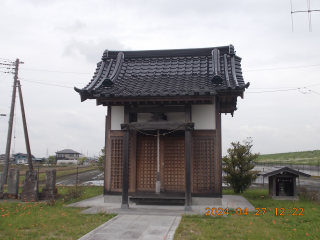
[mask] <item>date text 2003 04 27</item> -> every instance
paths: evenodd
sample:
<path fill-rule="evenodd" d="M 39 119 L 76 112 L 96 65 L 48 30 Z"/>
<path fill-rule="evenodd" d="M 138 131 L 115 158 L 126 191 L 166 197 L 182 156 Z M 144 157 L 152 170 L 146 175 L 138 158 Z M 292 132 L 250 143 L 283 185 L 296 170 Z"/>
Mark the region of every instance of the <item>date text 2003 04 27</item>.
<path fill-rule="evenodd" d="M 230 215 L 239 215 L 237 216 L 243 215 L 247 215 L 264 216 L 264 215 L 267 210 L 267 208 L 255 208 L 256 212 L 254 213 L 248 213 L 247 208 L 245 208 L 242 210 L 241 208 L 237 208 L 235 214 L 233 213 L 229 213 L 229 208 L 224 208 L 226 209 L 220 208 L 206 208 L 206 215 L 219 216 L 227 215 L 232 214 Z M 273 211 L 274 211 L 276 216 L 285 216 L 289 215 L 296 216 L 303 216 L 303 208 L 294 208 L 290 209 L 280 208 L 274 208 Z"/>

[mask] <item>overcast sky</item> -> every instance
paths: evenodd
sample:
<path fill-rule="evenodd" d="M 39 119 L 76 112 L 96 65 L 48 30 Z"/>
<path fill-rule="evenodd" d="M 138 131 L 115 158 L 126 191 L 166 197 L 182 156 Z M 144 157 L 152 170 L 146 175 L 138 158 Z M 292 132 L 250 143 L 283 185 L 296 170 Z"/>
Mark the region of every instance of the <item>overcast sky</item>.
<path fill-rule="evenodd" d="M 90 80 L 105 49 L 114 50 L 133 50 L 195 48 L 223 46 L 233 44 L 237 53 L 242 59 L 243 76 L 246 82 L 250 82 L 250 86 L 244 95 L 244 99 L 238 98 L 238 109 L 232 118 L 230 114 L 222 117 L 223 155 L 232 141 L 241 141 L 247 137 L 254 137 L 254 151 L 261 154 L 319 149 L 320 137 L 320 46 L 320 12 L 312 12 L 312 32 L 309 32 L 308 13 L 297 13 L 293 15 L 293 24 L 294 32 L 292 32 L 290 1 L 250 0 L 219 1 L 209 0 L 196 1 L 178 0 L 139 1 L 71 0 L 42 1 L 38 0 L 1 0 L 0 5 L 0 61 L 20 59 L 24 64 L 20 65 L 19 76 L 21 81 L 32 153 L 37 157 L 46 157 L 48 148 L 49 155 L 53 155 L 55 151 L 70 148 L 90 156 L 97 155 L 104 144 L 104 126 L 107 107 L 96 106 L 94 99 L 80 103 L 80 95 L 73 90 L 73 86 L 84 87 Z M 8 115 L 0 118 L 0 154 L 5 153 L 12 89 L 13 75 L 4 73 L 5 68 L 0 68 L 0 113 Z M 15 152 L 26 152 L 19 101 L 17 99 L 14 129 L 16 138 L 11 145 Z M 292 0 L 293 11 L 307 10 L 306 0 Z M 320 0 L 311 0 L 311 9 L 320 9 Z"/>

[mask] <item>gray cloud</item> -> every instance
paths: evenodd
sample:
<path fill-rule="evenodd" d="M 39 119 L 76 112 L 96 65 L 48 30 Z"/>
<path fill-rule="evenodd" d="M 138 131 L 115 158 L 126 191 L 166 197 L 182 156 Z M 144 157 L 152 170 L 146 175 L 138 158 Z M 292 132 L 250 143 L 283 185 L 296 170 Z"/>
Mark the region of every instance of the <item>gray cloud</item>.
<path fill-rule="evenodd" d="M 82 41 L 74 40 L 69 41 L 65 47 L 64 50 L 63 54 L 66 56 L 71 56 L 75 57 L 79 55 L 80 55 L 84 56 L 87 61 L 90 62 L 96 63 L 100 60 L 105 49 L 116 50 L 124 50 L 126 49 L 124 45 L 120 42 L 114 39 L 105 39 L 97 42 L 93 41 L 95 40 L 90 40 L 86 42 Z"/>
<path fill-rule="evenodd" d="M 66 32 L 74 32 L 82 29 L 86 27 L 86 24 L 83 22 L 79 20 L 75 20 L 73 24 L 69 26 L 57 27 L 56 26 L 55 30 L 62 30 Z"/>

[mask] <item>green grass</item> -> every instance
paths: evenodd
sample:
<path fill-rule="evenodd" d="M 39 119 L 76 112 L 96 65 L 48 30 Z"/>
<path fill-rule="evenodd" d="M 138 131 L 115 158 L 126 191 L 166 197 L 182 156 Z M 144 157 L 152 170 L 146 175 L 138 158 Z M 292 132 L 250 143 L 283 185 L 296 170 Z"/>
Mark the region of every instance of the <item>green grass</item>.
<path fill-rule="evenodd" d="M 285 153 L 269 154 L 260 155 L 257 159 L 256 162 L 275 163 L 282 163 L 295 164 L 320 165 L 320 150 L 316 150 L 312 151 L 294 152 Z"/>
<path fill-rule="evenodd" d="M 59 187 L 60 198 L 55 201 L 40 202 L 34 203 L 22 203 L 17 200 L 1 200 L 0 205 L 0 239 L 77 239 L 94 229 L 115 216 L 114 214 L 98 213 L 100 214 L 84 214 L 78 213 L 85 209 L 67 207 L 63 207 L 67 204 L 102 194 L 103 187 L 87 186 L 85 187 L 81 187 L 83 192 L 81 197 L 72 199 L 68 202 L 68 198 L 65 194 L 72 192 L 75 187 Z"/>
<path fill-rule="evenodd" d="M 229 210 L 229 215 L 219 216 L 215 217 L 202 215 L 184 215 L 179 226 L 176 231 L 174 240 L 187 239 L 194 240 L 199 239 L 291 239 L 320 239 L 320 205 L 309 201 L 300 196 L 300 201 L 280 201 L 274 200 L 268 197 L 268 190 L 264 189 L 251 189 L 244 192 L 243 196 L 257 208 L 267 208 L 264 216 L 260 210 L 260 216 L 255 215 L 257 211 L 239 215 L 234 211 Z M 301 212 L 299 208 L 303 208 L 302 216 L 293 216 L 294 208 L 298 209 L 297 214 Z M 233 190 L 223 190 L 223 194 L 234 194 Z M 280 208 L 285 208 L 284 216 L 280 216 L 281 211 Z M 275 208 L 278 208 L 278 216 L 275 215 Z"/>

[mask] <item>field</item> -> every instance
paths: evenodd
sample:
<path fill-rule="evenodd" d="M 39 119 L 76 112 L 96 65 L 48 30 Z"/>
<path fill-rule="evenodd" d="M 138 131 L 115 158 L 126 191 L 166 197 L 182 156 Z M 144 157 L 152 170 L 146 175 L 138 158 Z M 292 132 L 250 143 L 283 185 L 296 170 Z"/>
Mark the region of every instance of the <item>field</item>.
<path fill-rule="evenodd" d="M 293 164 L 297 164 L 316 165 L 320 165 L 320 150 L 314 150 L 314 151 L 294 152 L 284 153 L 270 154 L 260 155 L 256 161 L 262 163 L 274 163 Z"/>
<path fill-rule="evenodd" d="M 93 170 L 99 168 L 96 166 L 54 166 L 56 170 L 56 178 L 77 173 L 77 167 L 78 167 L 78 173 Z M 25 171 L 29 169 L 27 165 L 10 165 L 9 168 L 18 168 L 20 172 L 19 176 L 19 183 L 22 183 L 23 180 L 25 180 Z M 50 167 L 44 166 L 40 166 L 34 165 L 34 170 L 38 171 L 39 168 L 39 179 L 40 183 L 46 179 L 46 169 L 50 169 Z M 0 172 L 3 172 L 4 165 L 0 165 Z"/>
<path fill-rule="evenodd" d="M 276 201 L 268 197 L 268 190 L 260 189 L 251 189 L 244 192 L 243 196 L 257 208 L 260 208 L 260 211 L 250 212 L 245 213 L 242 208 L 241 214 L 237 215 L 236 211 L 229 211 L 229 215 L 217 216 L 215 217 L 211 216 L 197 215 L 183 216 L 180 224 L 176 231 L 174 239 L 177 240 L 186 239 L 191 240 L 214 239 L 292 239 L 320 239 L 320 205 L 300 197 L 300 201 Z M 233 190 L 224 190 L 223 194 L 233 194 Z M 263 208 L 267 209 L 263 215 L 264 210 Z M 277 207 L 277 216 L 275 209 Z M 260 215 L 255 215 L 257 213 Z"/>
<path fill-rule="evenodd" d="M 23 203 L 16 200 L 0 200 L 0 239 L 77 239 L 84 235 L 115 216 L 114 214 L 98 213 L 100 214 L 79 214 L 84 208 L 65 208 L 64 205 L 102 194 L 103 188 L 101 187 L 78 187 L 76 191 L 75 187 L 59 187 L 60 198 L 55 201 L 45 201 L 34 203 Z M 82 192 L 81 196 L 77 198 L 74 194 L 78 195 Z"/>

